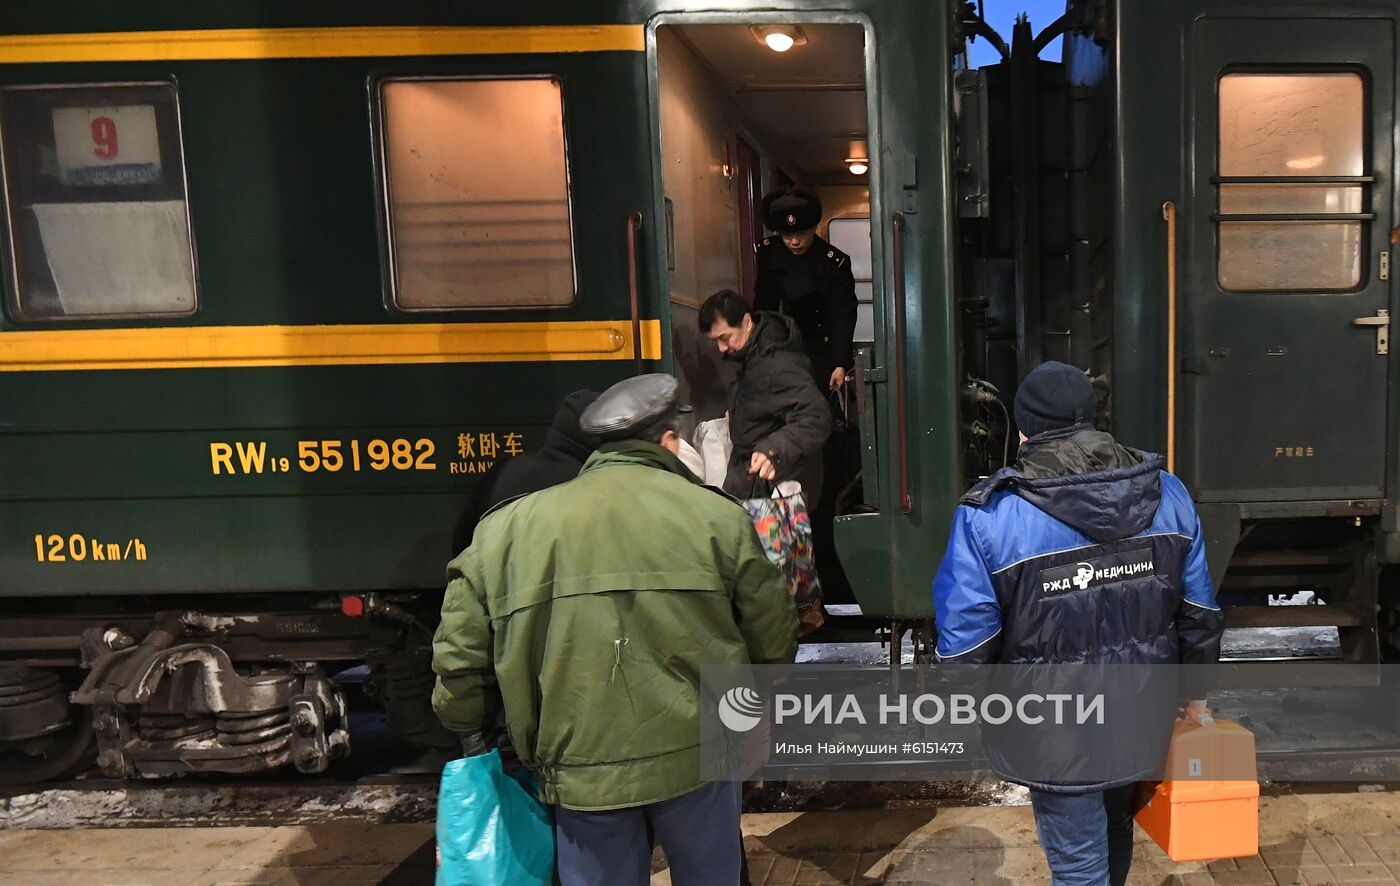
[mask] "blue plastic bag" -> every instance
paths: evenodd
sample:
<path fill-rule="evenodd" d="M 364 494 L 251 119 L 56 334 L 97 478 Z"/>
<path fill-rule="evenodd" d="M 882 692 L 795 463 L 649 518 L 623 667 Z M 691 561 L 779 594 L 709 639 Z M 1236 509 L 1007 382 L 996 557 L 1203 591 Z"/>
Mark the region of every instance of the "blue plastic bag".
<path fill-rule="evenodd" d="M 534 775 L 522 766 L 506 773 L 498 749 L 485 754 L 451 761 L 443 769 L 437 811 L 436 834 L 440 859 L 435 886 L 549 886 L 553 882 L 554 838 L 552 810 L 538 800 Z"/>

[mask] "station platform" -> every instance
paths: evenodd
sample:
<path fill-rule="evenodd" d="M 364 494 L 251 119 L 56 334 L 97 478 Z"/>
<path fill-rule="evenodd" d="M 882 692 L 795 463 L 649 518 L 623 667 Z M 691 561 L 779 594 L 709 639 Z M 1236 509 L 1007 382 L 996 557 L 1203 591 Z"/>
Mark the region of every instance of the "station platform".
<path fill-rule="evenodd" d="M 743 824 L 754 886 L 795 886 L 799 884 L 992 884 L 1008 886 L 1049 883 L 1049 874 L 1029 806 L 1010 806 L 746 815 Z M 1173 864 L 1140 828 L 1136 830 L 1135 855 L 1128 886 L 1183 886 L 1279 884 L 1400 883 L 1400 793 L 1303 794 L 1261 798 L 1261 856 L 1205 863 Z M 670 882 L 659 872 L 652 885 Z"/>
<path fill-rule="evenodd" d="M 432 883 L 434 863 L 433 826 L 423 823 L 334 822 L 280 827 L 147 827 L 64 829 L 14 828 L 0 832 L 0 883 L 52 886 L 402 886 Z M 745 840 L 754 886 L 814 886 L 818 884 L 1001 884 L 1048 883 L 1048 875 L 1028 805 L 1006 805 L 748 814 L 744 818 Z M 1393 784 L 1388 791 L 1282 794 L 1261 799 L 1261 855 L 1253 859 L 1173 865 L 1140 830 L 1130 885 L 1182 884 L 1186 886 L 1276 884 L 1400 883 L 1400 793 Z M 654 862 L 653 886 L 671 883 L 660 852 Z"/>

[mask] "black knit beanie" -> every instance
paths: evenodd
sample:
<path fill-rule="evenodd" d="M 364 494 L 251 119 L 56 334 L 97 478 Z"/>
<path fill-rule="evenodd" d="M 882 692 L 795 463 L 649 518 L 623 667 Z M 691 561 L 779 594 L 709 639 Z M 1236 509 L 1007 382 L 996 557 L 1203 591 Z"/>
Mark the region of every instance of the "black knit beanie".
<path fill-rule="evenodd" d="M 1082 370 L 1067 364 L 1051 361 L 1040 365 L 1028 373 L 1018 389 L 1014 403 L 1015 419 L 1021 433 L 1031 437 L 1050 431 L 1093 422 L 1096 406 L 1096 398 L 1090 381 Z"/>

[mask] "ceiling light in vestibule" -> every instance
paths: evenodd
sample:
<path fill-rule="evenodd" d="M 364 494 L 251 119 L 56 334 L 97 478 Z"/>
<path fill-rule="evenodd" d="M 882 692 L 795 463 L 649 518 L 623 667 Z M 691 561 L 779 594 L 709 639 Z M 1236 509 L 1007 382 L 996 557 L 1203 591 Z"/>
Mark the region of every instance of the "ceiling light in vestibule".
<path fill-rule="evenodd" d="M 807 37 L 800 27 L 787 25 L 755 25 L 750 27 L 751 33 L 758 42 L 773 51 L 780 53 L 786 52 L 795 46 L 807 45 Z"/>
<path fill-rule="evenodd" d="M 869 151 L 867 142 L 863 139 L 849 141 L 848 148 L 848 157 L 844 161 L 849 172 L 855 175 L 863 175 L 869 170 Z"/>

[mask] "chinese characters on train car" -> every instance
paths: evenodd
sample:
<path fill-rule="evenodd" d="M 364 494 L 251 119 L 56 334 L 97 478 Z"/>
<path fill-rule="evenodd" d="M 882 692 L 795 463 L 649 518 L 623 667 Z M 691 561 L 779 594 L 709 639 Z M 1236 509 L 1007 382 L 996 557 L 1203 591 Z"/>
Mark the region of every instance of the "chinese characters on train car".
<path fill-rule="evenodd" d="M 484 474 L 500 459 L 522 454 L 526 448 L 524 434 L 513 431 L 463 431 L 452 437 L 450 446 L 440 447 L 434 439 L 426 437 L 351 437 L 296 440 L 286 451 L 279 450 L 279 444 L 265 440 L 211 441 L 209 447 L 211 473 L 216 476 L 258 475 L 279 473 L 438 472 L 450 474 Z"/>
<path fill-rule="evenodd" d="M 450 473 L 459 474 L 485 473 L 501 456 L 512 457 L 523 452 L 523 435 L 511 432 L 498 436 L 494 431 L 484 433 L 462 433 L 457 436 L 457 460 L 448 464 Z"/>

